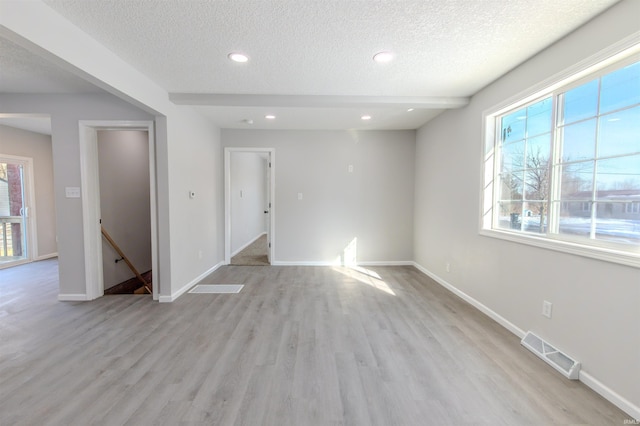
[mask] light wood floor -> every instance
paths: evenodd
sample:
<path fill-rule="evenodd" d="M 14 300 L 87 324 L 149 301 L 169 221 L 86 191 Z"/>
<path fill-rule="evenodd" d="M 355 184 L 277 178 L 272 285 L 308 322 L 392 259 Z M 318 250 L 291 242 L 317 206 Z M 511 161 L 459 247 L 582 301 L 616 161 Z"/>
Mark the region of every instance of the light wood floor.
<path fill-rule="evenodd" d="M 206 283 L 246 284 L 240 294 L 185 294 L 172 304 L 157 304 L 148 296 L 127 295 L 104 297 L 92 302 L 57 302 L 57 261 L 50 260 L 0 271 L 0 425 L 375 425 L 537 425 L 570 424 L 620 425 L 629 417 L 579 382 L 566 380 L 519 345 L 519 339 L 411 267 L 375 267 L 370 272 L 328 267 L 222 267 L 206 279 Z"/>
<path fill-rule="evenodd" d="M 267 235 L 264 234 L 240 252 L 230 259 L 230 265 L 247 266 L 249 265 L 254 266 L 266 266 L 270 265 L 268 258 L 268 248 Z"/>

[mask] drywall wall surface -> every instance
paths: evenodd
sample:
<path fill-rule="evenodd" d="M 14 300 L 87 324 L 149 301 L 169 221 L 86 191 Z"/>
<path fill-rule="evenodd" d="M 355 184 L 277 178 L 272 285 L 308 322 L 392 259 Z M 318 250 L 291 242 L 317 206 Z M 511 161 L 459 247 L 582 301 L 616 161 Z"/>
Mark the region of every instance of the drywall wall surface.
<path fill-rule="evenodd" d="M 230 157 L 230 186 L 231 218 L 231 255 L 234 255 L 257 237 L 266 232 L 265 221 L 266 185 L 265 155 L 247 152 L 231 152 Z"/>
<path fill-rule="evenodd" d="M 410 130 L 402 131 L 318 131 L 234 130 L 226 129 L 221 131 L 223 147 L 275 147 L 275 200 L 274 204 L 275 226 L 272 242 L 275 250 L 274 263 L 341 263 L 354 261 L 361 262 L 399 262 L 412 260 L 415 132 Z"/>
<path fill-rule="evenodd" d="M 170 213 L 171 255 L 171 294 L 175 295 L 191 285 L 195 284 L 194 280 L 222 261 L 224 256 L 223 167 L 222 153 L 220 146 L 220 130 L 194 111 L 191 107 L 176 107 L 167 118 L 168 146 L 168 185 Z M 190 192 L 195 193 L 194 197 L 190 198 Z"/>
<path fill-rule="evenodd" d="M 53 256 L 57 254 L 55 208 L 53 174 L 52 144 L 51 136 L 0 125 L 0 153 L 5 154 L 33 158 L 34 187 L 35 191 L 36 215 L 37 255 L 35 259 Z"/>
<path fill-rule="evenodd" d="M 418 130 L 416 154 L 415 239 L 415 258 L 416 262 L 489 308 L 522 330 L 532 330 L 582 363 L 584 371 L 635 406 L 640 408 L 640 322 L 637 317 L 640 300 L 640 269 L 496 239 L 479 235 L 483 143 L 482 112 L 598 52 L 639 30 L 640 1 L 623 1 L 588 24 L 514 70 L 473 97 L 469 107 L 444 113 Z M 553 302 L 553 315 L 551 320 L 541 315 L 543 300 Z"/>
<path fill-rule="evenodd" d="M 82 202 L 81 198 L 66 198 L 65 187 L 81 187 L 79 135 L 79 120 L 153 120 L 154 117 L 111 95 L 105 94 L 70 95 L 42 95 L 2 94 L 1 112 L 45 114 L 51 115 L 56 224 L 58 236 L 58 246 L 60 285 L 60 294 L 71 295 L 82 295 L 86 293 L 84 262 L 84 252 Z"/>
<path fill-rule="evenodd" d="M 100 191 L 100 209 L 102 225 L 140 274 L 152 269 L 151 243 L 149 156 L 148 132 L 135 130 L 103 130 L 97 132 L 98 138 L 98 152 Z M 104 287 L 106 289 L 136 276 L 104 237 L 102 247 Z"/>

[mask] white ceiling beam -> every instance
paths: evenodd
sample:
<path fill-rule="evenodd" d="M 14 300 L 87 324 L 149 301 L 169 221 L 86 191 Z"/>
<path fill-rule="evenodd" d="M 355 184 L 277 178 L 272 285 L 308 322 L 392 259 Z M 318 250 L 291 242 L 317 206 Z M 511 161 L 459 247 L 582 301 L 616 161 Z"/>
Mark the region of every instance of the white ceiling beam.
<path fill-rule="evenodd" d="M 0 36 L 22 47 L 73 74 L 151 113 L 166 114 L 173 106 L 168 100 L 166 91 L 105 47 L 39 0 L 24 1 L 12 0 L 3 0 L 0 5 Z"/>
<path fill-rule="evenodd" d="M 205 106 L 264 107 L 327 108 L 408 108 L 431 109 L 453 109 L 466 106 L 470 101 L 470 97 L 427 97 L 419 96 L 415 97 L 409 96 L 405 97 L 365 96 L 292 95 L 266 95 L 244 94 L 218 94 L 196 93 L 169 93 L 169 99 L 174 103 L 180 105 Z"/>

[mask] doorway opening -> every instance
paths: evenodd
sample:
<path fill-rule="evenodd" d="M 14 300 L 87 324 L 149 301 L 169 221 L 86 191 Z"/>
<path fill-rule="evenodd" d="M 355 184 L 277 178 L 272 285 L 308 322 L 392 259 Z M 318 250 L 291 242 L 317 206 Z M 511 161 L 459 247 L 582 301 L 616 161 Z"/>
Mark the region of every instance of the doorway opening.
<path fill-rule="evenodd" d="M 270 265 L 273 259 L 274 247 L 275 209 L 274 201 L 275 177 L 275 150 L 271 148 L 225 148 L 225 263 L 233 265 L 254 266 L 261 266 Z"/>
<path fill-rule="evenodd" d="M 100 197 L 100 216 L 102 228 L 103 285 L 106 294 L 149 294 L 152 287 L 150 200 L 149 171 L 149 140 L 147 131 L 134 129 L 120 130 L 107 129 L 97 131 L 99 185 Z"/>
<path fill-rule="evenodd" d="M 157 271 L 157 219 L 155 181 L 155 150 L 153 122 L 92 122 L 80 121 L 81 171 L 87 300 L 91 300 L 113 292 L 108 290 L 117 287 L 124 288 L 124 293 L 132 293 L 146 284 L 153 295 L 154 301 L 158 299 L 159 277 L 155 276 L 151 285 L 151 271 Z M 143 290 L 138 293 L 149 293 Z"/>
<path fill-rule="evenodd" d="M 33 176 L 33 160 L 30 158 L 6 155 L 0 154 L 0 268 L 8 267 L 30 262 L 34 258 L 35 242 L 35 210 Z"/>

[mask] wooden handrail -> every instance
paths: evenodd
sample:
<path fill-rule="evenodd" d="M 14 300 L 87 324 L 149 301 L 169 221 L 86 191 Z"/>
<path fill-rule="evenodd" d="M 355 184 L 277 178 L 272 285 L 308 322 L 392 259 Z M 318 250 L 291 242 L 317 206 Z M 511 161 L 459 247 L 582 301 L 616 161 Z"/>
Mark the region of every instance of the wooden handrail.
<path fill-rule="evenodd" d="M 149 286 L 149 284 L 141 275 L 136 269 L 125 254 L 122 251 L 119 247 L 107 232 L 102 225 L 101 230 L 102 234 L 122 258 L 131 270 L 142 283 L 147 292 L 151 294 L 152 292 Z"/>

